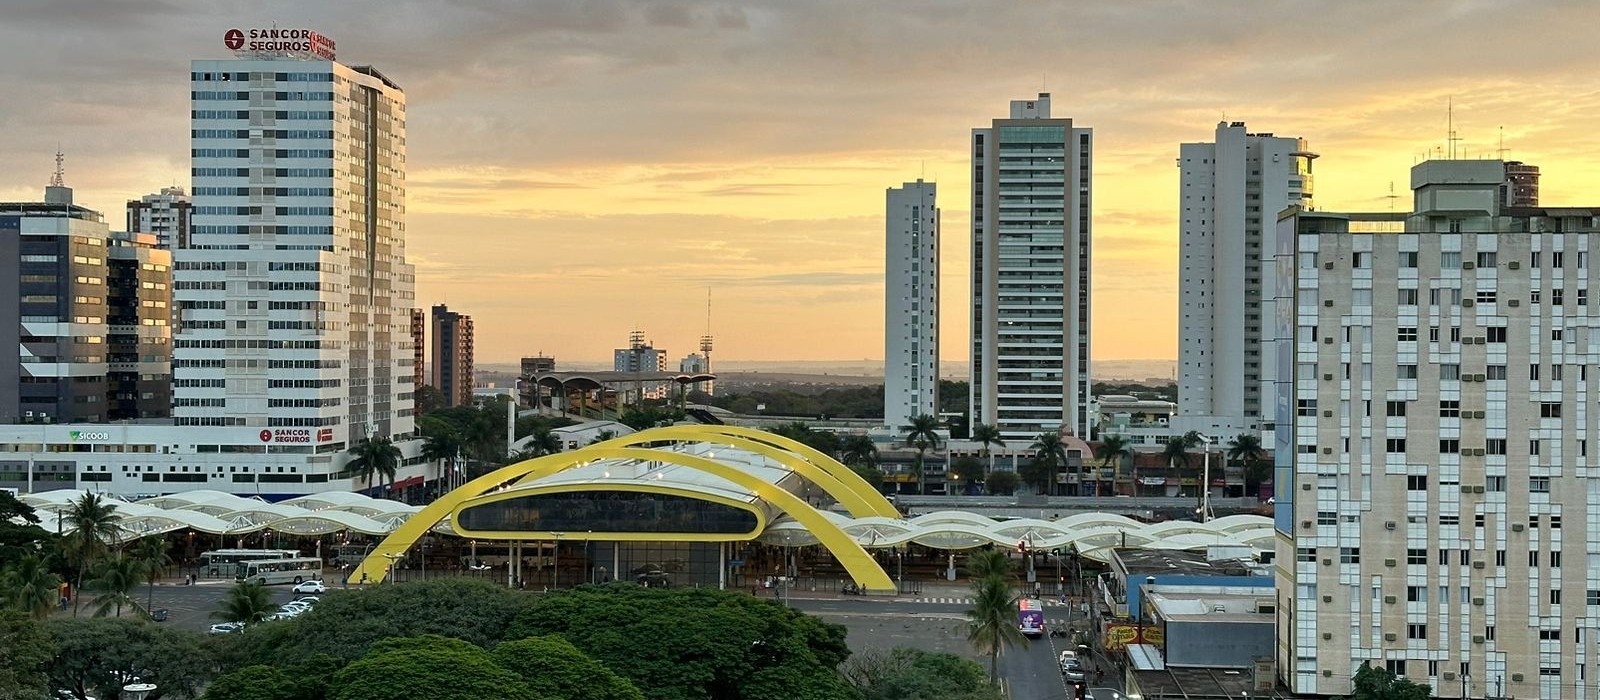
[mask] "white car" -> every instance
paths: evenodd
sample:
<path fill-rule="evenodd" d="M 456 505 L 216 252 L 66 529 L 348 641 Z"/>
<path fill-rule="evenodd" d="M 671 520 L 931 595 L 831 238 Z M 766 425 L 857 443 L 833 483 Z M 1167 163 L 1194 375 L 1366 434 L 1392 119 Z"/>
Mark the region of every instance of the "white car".
<path fill-rule="evenodd" d="M 292 602 L 297 603 L 302 603 L 313 606 L 319 602 L 320 598 L 316 596 L 303 596 Z"/>
<path fill-rule="evenodd" d="M 293 586 L 292 592 L 299 594 L 319 594 L 327 592 L 327 588 L 321 580 L 309 580 Z"/>
<path fill-rule="evenodd" d="M 242 623 L 231 622 L 210 625 L 209 632 L 213 634 L 222 634 L 233 633 L 242 631 L 245 625 Z"/>

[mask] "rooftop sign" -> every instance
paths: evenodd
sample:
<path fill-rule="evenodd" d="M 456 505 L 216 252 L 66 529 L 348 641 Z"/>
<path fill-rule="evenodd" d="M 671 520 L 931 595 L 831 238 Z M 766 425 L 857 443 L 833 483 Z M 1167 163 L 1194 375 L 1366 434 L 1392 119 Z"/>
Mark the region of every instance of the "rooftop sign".
<path fill-rule="evenodd" d="M 259 55 L 265 54 L 334 60 L 336 45 L 332 39 L 308 29 L 285 29 L 275 28 L 229 29 L 224 35 L 224 43 L 226 47 L 237 52 Z"/>

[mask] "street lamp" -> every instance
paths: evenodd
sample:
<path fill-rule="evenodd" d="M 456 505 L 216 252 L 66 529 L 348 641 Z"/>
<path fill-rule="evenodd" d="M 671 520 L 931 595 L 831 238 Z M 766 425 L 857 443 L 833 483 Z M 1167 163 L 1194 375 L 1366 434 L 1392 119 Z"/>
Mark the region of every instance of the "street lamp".
<path fill-rule="evenodd" d="M 1194 434 L 1204 444 L 1203 473 L 1202 482 L 1200 486 L 1200 505 L 1198 515 L 1199 522 L 1208 522 L 1210 515 L 1209 501 L 1210 479 L 1210 456 L 1214 439 L 1198 432 Z"/>
<path fill-rule="evenodd" d="M 392 584 L 395 583 L 398 577 L 398 570 L 395 565 L 396 561 L 405 557 L 404 553 L 384 553 L 383 556 L 389 561 L 388 582 Z"/>
<path fill-rule="evenodd" d="M 140 682 L 128 684 L 122 687 L 121 697 L 127 700 L 143 700 L 156 690 L 157 686 L 153 684 Z"/>

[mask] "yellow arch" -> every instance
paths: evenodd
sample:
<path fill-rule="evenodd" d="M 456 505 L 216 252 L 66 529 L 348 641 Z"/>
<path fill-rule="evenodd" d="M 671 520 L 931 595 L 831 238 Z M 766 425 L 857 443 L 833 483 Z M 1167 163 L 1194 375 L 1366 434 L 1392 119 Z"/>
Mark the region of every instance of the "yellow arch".
<path fill-rule="evenodd" d="M 436 500 L 414 515 L 388 536 L 351 573 L 348 583 L 378 583 L 384 578 L 389 557 L 400 557 L 431 528 L 469 500 L 496 486 L 524 477 L 538 479 L 597 459 L 624 459 L 673 463 L 715 475 L 743 487 L 789 515 L 806 528 L 831 552 L 859 586 L 869 591 L 892 591 L 896 588 L 892 580 L 859 543 L 803 500 L 777 485 L 738 469 L 701 457 L 663 450 L 611 446 L 609 441 L 574 451 L 546 456 L 507 466 L 473 480 Z"/>
<path fill-rule="evenodd" d="M 672 426 L 646 430 L 595 444 L 589 447 L 629 447 L 652 442 L 669 440 L 698 442 L 723 445 L 766 456 L 793 470 L 831 495 L 854 517 L 876 516 L 897 518 L 901 515 L 881 494 L 847 467 L 814 450 L 825 463 L 819 464 L 796 453 L 763 441 L 701 428 L 720 428 L 724 426 Z M 529 474 L 518 479 L 517 484 L 529 483 L 545 476 Z M 849 481 L 840 477 L 840 471 L 849 476 Z M 752 431 L 765 436 L 769 434 Z"/>
<path fill-rule="evenodd" d="M 711 437 L 728 437 L 741 438 L 772 446 L 780 452 L 788 452 L 796 455 L 831 477 L 852 495 L 867 512 L 858 512 L 838 494 L 830 490 L 829 494 L 839 499 L 857 517 L 873 515 L 894 518 L 902 517 L 897 508 L 852 469 L 809 445 L 772 432 L 728 425 L 679 425 L 652 429 L 615 439 L 635 444 L 639 441 L 631 440 L 640 436 L 666 436 L 671 439 L 698 441 L 726 444 Z M 805 474 L 820 486 L 827 487 L 820 480 Z M 795 468 L 792 464 L 779 458 L 791 468 Z"/>

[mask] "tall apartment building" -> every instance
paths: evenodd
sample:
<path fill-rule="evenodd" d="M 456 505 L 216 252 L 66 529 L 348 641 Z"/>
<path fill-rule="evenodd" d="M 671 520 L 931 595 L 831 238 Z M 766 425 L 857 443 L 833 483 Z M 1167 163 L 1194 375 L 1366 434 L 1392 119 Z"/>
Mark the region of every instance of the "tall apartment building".
<path fill-rule="evenodd" d="M 179 425 L 248 426 L 309 430 L 342 446 L 371 435 L 403 438 L 413 432 L 412 355 L 407 332 L 414 285 L 413 268 L 405 261 L 405 96 L 401 88 L 373 67 L 344 65 L 328 58 L 286 52 L 280 55 L 248 52 L 233 60 L 195 60 L 191 66 L 193 219 L 189 245 L 178 248 L 176 298 L 182 318 L 174 349 L 175 415 Z"/>
<path fill-rule="evenodd" d="M 147 195 L 138 200 L 129 200 L 126 204 L 126 221 L 127 231 L 154 235 L 160 248 L 169 249 L 185 247 L 188 243 L 192 222 L 192 201 L 182 186 L 165 187 L 158 193 Z"/>
<path fill-rule="evenodd" d="M 997 425 L 1007 441 L 1031 440 L 1042 432 L 1064 430 L 1085 438 L 1090 434 L 1090 269 L 1091 249 L 1092 129 L 1075 127 L 1072 119 L 1051 117 L 1050 95 L 1042 92 L 1037 99 L 1011 101 L 1009 117 L 973 131 L 971 413 L 973 422 Z"/>
<path fill-rule="evenodd" d="M 667 352 L 654 346 L 646 340 L 642 330 L 634 330 L 629 333 L 629 347 L 614 350 L 613 370 L 617 372 L 644 373 L 666 372 Z M 636 381 L 635 391 L 637 398 L 648 399 L 666 399 L 670 392 L 670 383 L 655 381 Z"/>
<path fill-rule="evenodd" d="M 556 362 L 555 357 L 540 356 L 524 357 L 520 359 L 519 385 L 520 389 L 520 399 L 523 405 L 535 407 L 548 403 L 544 400 L 551 395 L 550 389 L 537 386 L 531 379 L 540 374 L 555 372 Z"/>
<path fill-rule="evenodd" d="M 1273 396 L 1262 394 L 1275 380 L 1275 358 L 1267 341 L 1273 332 L 1277 214 L 1290 205 L 1312 208 L 1312 162 L 1315 157 L 1302 139 L 1247 132 L 1244 122 L 1220 122 L 1212 143 L 1188 143 L 1180 145 L 1180 209 L 1179 428 L 1226 436 L 1271 422 Z"/>
<path fill-rule="evenodd" d="M 884 408 L 885 424 L 893 429 L 909 426 L 913 418 L 923 415 L 935 416 L 938 412 L 939 318 L 939 236 L 940 218 L 936 200 L 936 184 L 920 180 L 887 190 L 885 224 L 885 369 Z"/>
<path fill-rule="evenodd" d="M 1600 453 L 1600 412 L 1588 407 L 1600 388 L 1600 318 L 1589 294 L 1600 287 L 1600 272 L 1590 255 L 1600 248 L 1600 207 L 1516 207 L 1513 183 L 1501 161 L 1424 161 L 1410 171 L 1415 204 L 1408 217 L 1289 211 L 1279 222 L 1279 334 L 1291 340 L 1278 367 L 1286 398 L 1276 418 L 1277 502 L 1280 676 L 1300 693 L 1348 694 L 1351 676 L 1364 660 L 1430 685 L 1436 697 L 1596 698 L 1600 643 Z"/>
<path fill-rule="evenodd" d="M 425 356 L 427 349 L 425 338 L 427 323 L 427 319 L 423 309 L 413 307 L 410 311 L 409 330 L 411 339 L 413 387 L 420 387 L 426 384 L 425 373 Z"/>
<path fill-rule="evenodd" d="M 170 301 L 171 261 L 169 252 L 155 249 L 153 237 L 111 233 L 100 212 L 74 204 L 72 190 L 61 183 L 59 172 L 41 202 L 0 203 L 0 360 L 0 422 L 72 423 L 170 416 L 171 354 Z"/>
<path fill-rule="evenodd" d="M 679 363 L 679 372 L 685 374 L 712 374 L 709 352 L 697 352 L 686 355 Z M 703 392 L 709 395 L 715 395 L 715 380 L 709 380 L 696 383 L 687 388 L 690 390 Z"/>
<path fill-rule="evenodd" d="M 474 382 L 473 358 L 474 354 L 473 322 L 471 316 L 449 311 L 446 305 L 434 305 L 431 310 L 431 360 L 428 367 L 431 384 L 442 394 L 445 406 L 472 405 L 472 390 Z"/>

